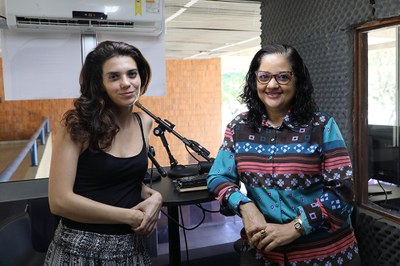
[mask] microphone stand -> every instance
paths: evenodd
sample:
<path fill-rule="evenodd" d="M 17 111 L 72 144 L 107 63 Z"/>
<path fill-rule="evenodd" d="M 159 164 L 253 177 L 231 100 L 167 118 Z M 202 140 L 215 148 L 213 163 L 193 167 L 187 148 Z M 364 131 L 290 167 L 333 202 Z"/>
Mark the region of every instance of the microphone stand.
<path fill-rule="evenodd" d="M 174 135 L 183 142 L 186 146 L 190 148 L 209 162 L 213 162 L 213 159 L 208 156 L 210 152 L 195 141 L 189 140 L 183 137 L 174 130 L 175 125 L 170 122 L 171 121 L 165 120 L 165 121 L 151 113 L 151 112 L 138 102 L 136 102 L 135 105 L 146 113 L 153 118 L 158 125 L 153 132 L 155 135 L 160 137 L 169 157 L 171 167 L 168 173 L 169 178 L 174 178 L 183 177 L 196 175 L 200 172 L 198 168 L 192 168 L 183 166 L 179 164 L 173 156 L 171 152 L 166 138 L 165 137 L 164 132 L 167 131 Z"/>
<path fill-rule="evenodd" d="M 161 177 L 165 177 L 167 176 L 167 172 L 163 169 L 155 158 L 155 151 L 153 147 L 154 146 L 149 146 L 149 149 L 147 153 L 148 157 L 156 168 L 158 172 L 158 173 L 153 172 L 153 169 L 151 169 L 150 173 L 147 171 L 144 182 L 146 183 L 150 183 L 150 187 L 151 186 L 154 181 L 159 181 Z"/>

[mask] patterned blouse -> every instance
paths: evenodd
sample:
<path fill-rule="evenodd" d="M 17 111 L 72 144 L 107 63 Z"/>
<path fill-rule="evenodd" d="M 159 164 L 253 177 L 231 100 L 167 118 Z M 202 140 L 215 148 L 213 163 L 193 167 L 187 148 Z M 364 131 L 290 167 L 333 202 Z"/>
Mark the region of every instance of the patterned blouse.
<path fill-rule="evenodd" d="M 270 126 L 265 117 L 260 128 L 253 130 L 246 121 L 247 113 L 243 113 L 235 117 L 227 126 L 223 143 L 207 178 L 208 187 L 215 197 L 221 199 L 221 213 L 225 215 L 240 215 L 238 208 L 239 204 L 253 201 L 264 215 L 267 222 L 283 224 L 291 221 L 300 214 L 302 218 L 305 234 L 287 246 L 277 248 L 270 252 L 258 251 L 258 256 L 269 262 L 284 265 L 341 265 L 351 260 L 358 251 L 357 244 L 351 224 L 350 216 L 352 212 L 354 203 L 352 166 L 345 143 L 334 118 L 320 112 L 316 112 L 311 122 L 305 125 L 295 126 L 290 119 L 290 113 L 285 116 L 283 124 L 277 129 Z M 239 180 L 245 185 L 246 193 L 241 192 Z"/>

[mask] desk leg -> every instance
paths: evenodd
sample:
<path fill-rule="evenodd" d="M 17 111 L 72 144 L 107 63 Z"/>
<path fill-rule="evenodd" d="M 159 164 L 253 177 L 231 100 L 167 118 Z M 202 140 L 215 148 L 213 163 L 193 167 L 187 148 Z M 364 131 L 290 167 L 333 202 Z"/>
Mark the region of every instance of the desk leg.
<path fill-rule="evenodd" d="M 179 225 L 178 225 L 172 220 L 168 218 L 168 226 L 169 248 L 169 258 L 170 266 L 180 266 L 181 264 L 181 255 L 180 244 Z M 168 214 L 170 217 L 179 222 L 179 219 L 178 206 L 168 206 L 167 208 Z"/>

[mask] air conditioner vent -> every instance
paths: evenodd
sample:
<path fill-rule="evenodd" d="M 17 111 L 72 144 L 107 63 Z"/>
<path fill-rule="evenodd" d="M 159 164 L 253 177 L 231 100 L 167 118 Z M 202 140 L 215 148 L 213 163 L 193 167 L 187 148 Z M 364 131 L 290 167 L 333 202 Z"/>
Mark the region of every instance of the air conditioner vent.
<path fill-rule="evenodd" d="M 131 21 L 107 21 L 101 20 L 79 19 L 49 19 L 45 18 L 25 17 L 16 17 L 16 22 L 17 26 L 22 28 L 27 27 L 34 27 L 39 25 L 42 26 L 57 26 L 66 27 L 64 26 L 73 27 L 84 27 L 105 28 L 121 28 L 134 29 L 135 23 Z M 154 23 L 150 22 L 141 22 L 139 27 L 154 27 Z"/>
<path fill-rule="evenodd" d="M 60 31 L 87 32 L 95 33 L 110 32 L 120 32 L 144 36 L 159 36 L 164 30 L 164 0 L 152 1 L 143 1 L 147 4 L 139 5 L 134 4 L 139 1 L 125 0 L 112 1 L 108 0 L 6 0 L 0 0 L 6 2 L 6 18 L 7 28 L 12 31 L 19 31 L 23 32 Z"/>

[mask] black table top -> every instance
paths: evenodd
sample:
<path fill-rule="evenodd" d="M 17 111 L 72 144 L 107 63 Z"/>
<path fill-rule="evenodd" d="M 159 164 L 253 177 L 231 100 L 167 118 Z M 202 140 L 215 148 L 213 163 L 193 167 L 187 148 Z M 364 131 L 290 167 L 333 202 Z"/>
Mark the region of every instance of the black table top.
<path fill-rule="evenodd" d="M 162 177 L 160 181 L 158 181 L 151 183 L 146 184 L 153 189 L 161 193 L 163 197 L 163 206 L 172 206 L 185 205 L 206 202 L 214 200 L 214 199 L 207 190 L 195 191 L 185 192 L 181 192 L 177 191 L 173 182 L 174 179 L 172 179 L 169 177 Z"/>

